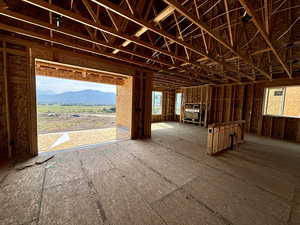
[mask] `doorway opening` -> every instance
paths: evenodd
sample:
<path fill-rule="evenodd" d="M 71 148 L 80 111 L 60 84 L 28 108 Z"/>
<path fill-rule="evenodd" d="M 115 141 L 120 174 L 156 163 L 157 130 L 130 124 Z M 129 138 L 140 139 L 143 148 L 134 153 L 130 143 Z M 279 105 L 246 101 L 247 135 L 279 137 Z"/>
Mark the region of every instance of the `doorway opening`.
<path fill-rule="evenodd" d="M 113 141 L 128 139 L 130 138 L 130 127 L 124 124 L 124 115 L 129 117 L 123 106 L 119 107 L 123 101 L 124 98 L 122 94 L 117 94 L 123 91 L 124 87 L 130 81 L 129 77 L 112 74 L 103 74 L 103 72 L 72 66 L 37 60 L 36 65 L 37 125 L 38 145 L 38 152 L 45 152 L 81 148 L 93 145 L 97 145 Z"/>

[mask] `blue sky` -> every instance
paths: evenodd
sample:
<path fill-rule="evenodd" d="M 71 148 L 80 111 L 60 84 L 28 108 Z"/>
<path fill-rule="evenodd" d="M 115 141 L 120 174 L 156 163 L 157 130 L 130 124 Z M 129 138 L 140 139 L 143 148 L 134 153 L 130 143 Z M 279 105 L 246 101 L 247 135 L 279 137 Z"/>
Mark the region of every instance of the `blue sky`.
<path fill-rule="evenodd" d="M 71 91 L 77 91 L 89 89 L 102 91 L 103 92 L 111 92 L 115 93 L 116 91 L 116 86 L 114 85 L 103 84 L 91 82 L 79 81 L 63 79 L 59 78 L 55 78 L 43 76 L 36 76 L 36 86 L 38 90 L 47 91 L 52 91 L 56 93 L 59 93 Z"/>

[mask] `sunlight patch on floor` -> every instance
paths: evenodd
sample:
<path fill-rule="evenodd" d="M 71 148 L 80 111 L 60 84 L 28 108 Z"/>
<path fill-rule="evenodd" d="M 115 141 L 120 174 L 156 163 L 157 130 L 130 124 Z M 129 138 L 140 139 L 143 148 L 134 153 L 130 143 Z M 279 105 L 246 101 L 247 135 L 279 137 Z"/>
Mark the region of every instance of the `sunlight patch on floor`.
<path fill-rule="evenodd" d="M 39 152 L 47 152 L 51 151 L 62 150 L 76 147 L 88 145 L 98 144 L 115 140 L 129 138 L 129 133 L 125 129 L 119 128 L 113 128 L 93 129 L 87 130 L 75 131 L 55 133 L 41 134 L 38 137 L 39 148 Z"/>
<path fill-rule="evenodd" d="M 166 123 L 153 123 L 151 127 L 151 130 L 167 129 L 173 128 L 174 127 L 170 124 Z"/>

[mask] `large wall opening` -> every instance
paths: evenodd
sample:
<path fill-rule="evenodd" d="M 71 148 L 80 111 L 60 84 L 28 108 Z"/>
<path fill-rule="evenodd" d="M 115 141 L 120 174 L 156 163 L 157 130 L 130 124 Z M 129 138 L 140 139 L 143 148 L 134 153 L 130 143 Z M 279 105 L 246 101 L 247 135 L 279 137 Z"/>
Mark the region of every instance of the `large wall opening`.
<path fill-rule="evenodd" d="M 127 139 L 130 137 L 131 115 L 130 105 L 125 108 L 121 105 L 125 103 L 130 104 L 131 90 L 132 89 L 128 88 L 130 81 L 129 77 L 112 74 L 105 74 L 87 69 L 37 60 L 36 65 L 37 125 L 38 145 L 38 152 L 46 152 L 60 150 L 82 148 L 88 146 L 101 144 L 113 141 Z"/>

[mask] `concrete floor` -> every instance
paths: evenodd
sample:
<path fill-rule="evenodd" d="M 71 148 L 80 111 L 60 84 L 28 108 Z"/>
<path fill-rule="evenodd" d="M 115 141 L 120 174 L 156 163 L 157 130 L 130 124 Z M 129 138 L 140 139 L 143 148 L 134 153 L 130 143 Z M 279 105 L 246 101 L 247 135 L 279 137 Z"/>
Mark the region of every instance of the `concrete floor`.
<path fill-rule="evenodd" d="M 153 124 L 152 139 L 147 141 L 124 141 L 105 145 L 89 150 L 58 152 L 55 157 L 43 165 L 32 167 L 19 171 L 2 168 L 0 172 L 0 224 L 35 225 L 58 224 L 89 225 L 93 224 L 118 225 L 273 225 L 300 225 L 300 145 L 252 136 L 247 136 L 246 141 L 238 151 L 227 151 L 216 157 L 207 156 L 205 152 L 207 130 L 196 126 L 173 123 Z"/>

